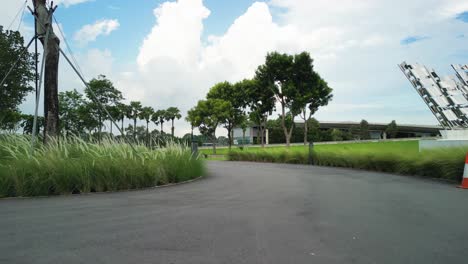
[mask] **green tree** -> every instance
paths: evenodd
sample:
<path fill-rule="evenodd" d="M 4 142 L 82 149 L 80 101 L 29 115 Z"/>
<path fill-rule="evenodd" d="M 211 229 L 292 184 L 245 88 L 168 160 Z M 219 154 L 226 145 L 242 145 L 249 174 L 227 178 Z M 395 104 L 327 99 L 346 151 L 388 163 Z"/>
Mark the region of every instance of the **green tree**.
<path fill-rule="evenodd" d="M 267 89 L 272 90 L 277 101 L 280 103 L 281 109 L 282 126 L 286 141 L 287 146 L 289 147 L 293 128 L 286 125 L 287 111 L 288 109 L 297 111 L 297 113 L 292 113 L 293 118 L 300 111 L 297 109 L 292 109 L 292 100 L 297 93 L 292 81 L 291 75 L 294 64 L 294 57 L 287 54 L 281 54 L 277 52 L 267 54 L 265 64 L 259 66 L 256 72 L 256 78 L 260 81 L 261 85 L 265 90 Z"/>
<path fill-rule="evenodd" d="M 99 127 L 102 123 L 99 122 L 99 113 L 95 107 L 95 105 L 96 104 L 87 102 L 86 104 L 80 106 L 77 111 L 79 116 L 80 122 L 80 126 L 79 130 L 82 131 L 87 130 L 88 134 L 92 135 L 94 130 L 99 129 Z M 98 137 L 101 134 L 99 133 Z"/>
<path fill-rule="evenodd" d="M 229 103 L 230 109 L 225 113 L 227 114 L 225 119 L 220 121 L 223 127 L 227 129 L 228 135 L 228 141 L 229 149 L 231 149 L 233 141 L 232 137 L 232 133 L 233 129 L 241 123 L 243 118 L 244 114 L 243 106 L 245 105 L 245 91 L 235 86 L 228 82 L 223 82 L 217 84 L 211 88 L 207 95 L 208 100 L 212 99 L 216 99 L 223 100 Z"/>
<path fill-rule="evenodd" d="M 229 117 L 229 112 L 233 106 L 229 102 L 219 99 L 208 99 L 206 100 L 202 100 L 198 102 L 197 106 L 188 111 L 187 119 L 194 127 L 198 127 L 200 133 L 210 139 L 213 144 L 213 154 L 216 154 L 216 130 L 219 125 L 220 124 Z"/>
<path fill-rule="evenodd" d="M 26 115 L 21 115 L 21 126 L 23 129 L 23 134 L 31 135 L 33 130 L 34 115 L 28 115 L 24 114 Z M 38 115 L 37 122 L 36 134 L 39 136 L 41 128 L 43 131 L 44 127 L 44 123 L 45 123 L 44 117 Z"/>
<path fill-rule="evenodd" d="M 296 88 L 297 92 L 295 100 L 293 102 L 294 107 L 300 108 L 300 116 L 304 122 L 304 144 L 307 145 L 308 141 L 308 122 L 320 107 L 327 105 L 332 98 L 332 90 L 328 85 L 313 68 L 313 60 L 308 52 L 304 52 L 294 56 L 293 75 L 293 83 Z"/>
<path fill-rule="evenodd" d="M 102 129 L 103 125 L 103 121 L 108 119 L 107 113 L 105 112 L 104 108 L 108 108 L 109 106 L 114 105 L 123 99 L 121 92 L 115 88 L 111 81 L 107 79 L 105 75 L 99 75 L 98 77 L 93 79 L 89 82 L 88 86 L 85 90 L 87 97 L 91 100 L 91 104 L 96 110 L 97 115 L 99 124 L 98 127 L 98 135 L 99 141 L 101 138 Z"/>
<path fill-rule="evenodd" d="M 262 82 L 257 79 L 251 80 L 244 80 L 235 84 L 235 89 L 242 92 L 244 97 L 244 105 L 250 109 L 249 117 L 251 122 L 259 126 L 260 139 L 262 147 L 264 147 L 264 138 L 266 125 L 269 117 L 275 109 L 275 96 L 272 89 L 270 89 L 266 86 L 262 86 Z"/>
<path fill-rule="evenodd" d="M 134 127 L 133 125 L 129 125 L 125 130 L 128 137 L 134 138 L 135 142 L 142 142 L 145 140 L 146 134 L 146 129 L 144 126 L 140 126 Z"/>
<path fill-rule="evenodd" d="M 242 145 L 245 145 L 246 139 L 246 132 L 250 122 L 248 116 L 244 114 L 242 117 L 240 121 L 239 126 L 242 130 L 243 134 L 242 143 Z"/>
<path fill-rule="evenodd" d="M 182 116 L 181 117 L 180 110 L 176 107 L 171 107 L 166 110 L 166 111 L 172 123 L 171 132 L 172 137 L 174 137 L 175 131 L 174 123 L 175 119 L 179 120 Z"/>
<path fill-rule="evenodd" d="M 360 139 L 362 140 L 366 140 L 370 139 L 369 124 L 366 120 L 362 120 L 360 123 L 359 132 L 360 130 Z"/>
<path fill-rule="evenodd" d="M 337 129 L 332 129 L 331 132 L 332 141 L 343 141 L 344 139 L 344 134 L 341 130 Z"/>
<path fill-rule="evenodd" d="M 154 113 L 154 109 L 151 107 L 143 107 L 141 110 L 140 114 L 139 112 L 139 118 L 146 121 L 146 143 L 148 147 L 150 144 L 149 124 L 151 121 L 152 116 Z"/>
<path fill-rule="evenodd" d="M 294 55 L 282 54 L 274 52 L 267 55 L 265 64 L 258 67 L 256 73 L 256 77 L 260 82 L 262 87 L 272 90 L 276 99 L 279 103 L 281 107 L 281 124 L 285 137 L 287 146 L 289 148 L 294 127 L 294 121 L 295 117 L 302 113 L 306 121 L 315 113 L 320 106 L 326 105 L 331 98 L 331 90 L 326 83 L 322 81 L 319 75 L 313 71 L 312 59 L 309 54 L 305 52 Z M 307 143 L 307 132 L 304 132 L 304 139 Z M 309 106 L 310 114 L 306 113 L 307 106 Z M 287 122 L 289 118 L 293 122 Z M 305 130 L 307 126 L 307 121 L 305 123 Z"/>
<path fill-rule="evenodd" d="M 154 113 L 152 121 L 157 125 L 159 124 L 161 127 L 161 131 L 160 129 L 161 134 L 164 134 L 163 127 L 164 123 L 169 120 L 170 120 L 170 117 L 167 111 L 165 110 L 158 110 Z"/>
<path fill-rule="evenodd" d="M 129 106 L 128 106 L 126 115 L 129 119 L 133 120 L 133 124 L 132 128 L 138 127 L 137 126 L 137 120 L 139 117 L 143 107 L 141 103 L 141 102 L 136 101 L 132 101 Z M 135 141 L 137 140 L 136 135 L 136 133 L 132 133 L 133 137 L 133 138 Z"/>
<path fill-rule="evenodd" d="M 13 69 L 6 79 L 2 87 L 0 87 L 0 129 L 11 129 L 18 123 L 20 115 L 18 107 L 24 100 L 27 94 L 34 90 L 31 84 L 34 80 L 34 54 L 26 51 L 22 54 L 25 48 L 24 44 L 24 40 L 20 33 L 16 31 L 4 31 L 2 26 L 0 26 L 0 82 L 4 79 L 13 64 L 19 59 L 18 63 Z"/>
<path fill-rule="evenodd" d="M 117 122 L 121 120 L 120 110 L 117 104 L 116 104 L 108 107 L 107 109 L 110 115 L 115 122 Z M 110 135 L 113 136 L 113 125 L 114 127 L 112 120 L 109 120 L 110 130 Z"/>
<path fill-rule="evenodd" d="M 118 112 L 118 114 L 116 120 L 119 120 L 121 123 L 121 131 L 122 135 L 120 136 L 125 136 L 124 123 L 126 117 L 129 112 L 131 111 L 130 106 L 123 103 L 117 103 L 116 102 L 115 107 Z"/>
<path fill-rule="evenodd" d="M 86 102 L 82 94 L 75 90 L 70 91 L 62 92 L 59 93 L 59 105 L 60 113 L 59 111 L 60 126 L 63 131 L 63 134 L 66 135 L 72 134 L 79 135 L 83 132 L 82 129 L 82 122 L 79 110 L 81 106 L 82 108 L 86 103 Z"/>
<path fill-rule="evenodd" d="M 397 124 L 395 120 L 392 121 L 392 122 L 388 124 L 385 131 L 387 135 L 388 138 L 396 138 L 398 133 L 398 128 Z"/>

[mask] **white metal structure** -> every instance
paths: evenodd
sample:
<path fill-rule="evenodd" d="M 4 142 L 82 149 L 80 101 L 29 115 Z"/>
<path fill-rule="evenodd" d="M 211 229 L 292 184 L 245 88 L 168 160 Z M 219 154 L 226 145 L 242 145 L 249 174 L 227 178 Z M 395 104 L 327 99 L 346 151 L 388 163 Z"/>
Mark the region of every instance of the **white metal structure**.
<path fill-rule="evenodd" d="M 451 130 L 468 129 L 468 65 L 451 65 L 457 74 L 454 76 L 441 77 L 433 70 L 431 70 L 424 66 L 419 64 L 408 64 L 405 62 L 399 65 L 400 68 L 442 126 L 447 130 Z"/>

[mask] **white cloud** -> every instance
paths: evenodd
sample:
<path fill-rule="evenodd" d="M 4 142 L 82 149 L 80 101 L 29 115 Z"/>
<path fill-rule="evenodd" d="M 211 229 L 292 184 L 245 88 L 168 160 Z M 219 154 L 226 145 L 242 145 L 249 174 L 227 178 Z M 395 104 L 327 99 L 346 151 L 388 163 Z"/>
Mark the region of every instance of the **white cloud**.
<path fill-rule="evenodd" d="M 89 24 L 84 26 L 79 30 L 75 33 L 74 37 L 75 41 L 79 42 L 81 45 L 85 45 L 88 43 L 96 40 L 98 36 L 102 35 L 107 36 L 113 31 L 119 28 L 120 25 L 117 19 L 104 19 L 95 22 L 94 24 Z"/>
<path fill-rule="evenodd" d="M 145 39 L 140 49 L 140 53 L 137 60 L 138 64 L 142 69 L 152 61 L 157 61 L 158 59 L 171 58 L 181 64 L 195 64 L 199 58 L 198 58 L 201 48 L 201 34 L 203 30 L 203 20 L 209 16 L 210 12 L 207 8 L 203 6 L 202 0 L 180 0 L 176 2 L 165 2 L 153 11 L 158 21 L 151 32 Z"/>
<path fill-rule="evenodd" d="M 94 0 L 55 0 L 54 3 L 59 4 L 61 4 L 65 6 L 66 7 L 83 3 L 92 1 Z"/>
<path fill-rule="evenodd" d="M 374 122 L 389 122 L 395 119 L 400 123 L 410 123 L 435 124 L 435 120 L 399 70 L 396 65 L 404 60 L 423 63 L 450 74 L 449 63 L 463 63 L 456 55 L 466 48 L 466 40 L 455 37 L 461 34 L 468 35 L 467 25 L 452 18 L 457 14 L 468 9 L 464 0 L 394 0 L 365 0 L 361 1 L 343 0 L 275 0 L 255 3 L 232 23 L 223 35 L 209 36 L 208 41 L 203 41 L 203 23 L 210 13 L 201 0 L 179 0 L 161 4 L 154 11 L 156 21 L 150 32 L 142 42 L 138 57 L 127 67 L 113 68 L 111 51 L 92 50 L 79 56 L 81 67 L 90 71 L 86 75 L 90 78 L 102 73 L 109 75 L 128 100 L 138 100 L 157 109 L 178 106 L 183 114 L 205 96 L 209 88 L 217 82 L 227 80 L 234 82 L 246 78 L 252 77 L 257 66 L 263 63 L 267 52 L 276 50 L 291 53 L 309 51 L 315 60 L 315 68 L 329 83 L 334 89 L 334 100 L 329 107 L 322 108 L 317 115 L 318 119 L 335 121 L 346 120 L 358 121 L 364 118 Z M 399 45 L 402 39 L 414 35 L 429 36 L 429 40 L 408 46 Z M 176 123 L 176 134 L 180 136 L 190 130 L 188 124 L 182 120 Z M 280 16 L 271 16 L 276 9 L 281 11 Z M 107 30 L 97 30 L 103 35 Z"/>

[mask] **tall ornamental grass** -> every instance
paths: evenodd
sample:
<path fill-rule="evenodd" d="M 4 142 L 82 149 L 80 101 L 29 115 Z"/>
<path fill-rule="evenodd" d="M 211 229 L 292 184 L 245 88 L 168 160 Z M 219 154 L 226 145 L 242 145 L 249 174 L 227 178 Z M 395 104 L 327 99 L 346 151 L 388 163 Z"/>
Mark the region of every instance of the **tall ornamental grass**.
<path fill-rule="evenodd" d="M 416 148 L 412 148 L 408 145 L 418 143 L 417 142 L 402 146 L 402 144 L 386 144 L 376 143 L 370 147 L 358 144 L 354 148 L 351 144 L 343 147 L 335 146 L 318 148 L 312 152 L 312 165 L 350 168 L 374 171 L 426 177 L 444 179 L 452 181 L 460 181 L 463 174 L 465 156 L 467 152 L 467 148 L 449 148 L 424 151 L 419 153 Z M 235 161 L 247 161 L 300 164 L 309 164 L 309 154 L 307 148 L 303 147 L 302 148 L 286 149 L 266 149 L 250 151 L 233 150 L 228 155 L 228 160 Z"/>
<path fill-rule="evenodd" d="M 31 149 L 30 138 L 16 135 L 9 135 L 0 137 L 0 197 L 37 196 L 128 190 L 162 185 L 190 180 L 201 176 L 204 170 L 203 163 L 198 157 L 192 156 L 190 149 L 181 145 L 170 143 L 164 148 L 152 150 L 142 145 L 136 145 L 136 152 L 126 143 L 108 138 L 99 144 L 86 142 L 76 137 L 56 140 L 46 146 L 39 143 L 31 156 Z"/>

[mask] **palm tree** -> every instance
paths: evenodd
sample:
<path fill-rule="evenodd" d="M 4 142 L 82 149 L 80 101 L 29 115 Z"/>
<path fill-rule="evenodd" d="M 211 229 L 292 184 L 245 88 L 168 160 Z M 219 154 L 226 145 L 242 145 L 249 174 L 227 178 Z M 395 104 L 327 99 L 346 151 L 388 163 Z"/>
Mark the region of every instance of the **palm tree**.
<path fill-rule="evenodd" d="M 176 107 L 171 107 L 166 110 L 166 111 L 168 115 L 169 119 L 170 120 L 172 121 L 172 125 L 171 132 L 173 138 L 174 136 L 174 130 L 175 132 L 174 124 L 174 120 L 177 119 L 179 120 L 182 116 L 181 117 L 180 110 Z"/>
<path fill-rule="evenodd" d="M 159 124 L 160 119 L 159 116 L 159 111 L 155 111 L 157 112 L 153 112 L 151 119 L 152 123 L 153 121 L 155 125 L 158 126 Z"/>
<path fill-rule="evenodd" d="M 122 135 L 120 136 L 125 136 L 124 124 L 125 116 L 126 118 L 128 111 L 129 113 L 130 106 L 123 103 L 117 103 L 116 106 L 117 112 L 118 110 L 118 115 L 116 116 L 116 120 L 121 121 L 121 130 L 120 128 Z"/>
<path fill-rule="evenodd" d="M 153 112 L 154 114 L 154 109 L 151 107 L 143 107 L 139 115 L 139 118 L 146 121 L 146 133 L 147 145 L 148 147 L 150 142 L 149 135 L 149 124 L 152 118 Z"/>
<path fill-rule="evenodd" d="M 127 117 L 127 118 L 131 119 L 135 122 L 134 123 L 133 127 L 136 128 L 136 126 L 137 120 L 143 107 L 142 106 L 141 102 L 133 101 L 131 101 L 129 107 L 126 115 Z M 133 133 L 134 139 L 136 142 L 136 133 Z"/>
<path fill-rule="evenodd" d="M 166 120 L 168 120 L 167 110 L 159 110 L 155 112 L 155 114 L 157 117 L 158 121 L 153 120 L 153 122 L 154 122 L 161 125 L 161 134 L 162 136 L 164 132 L 163 129 L 163 125 Z"/>

